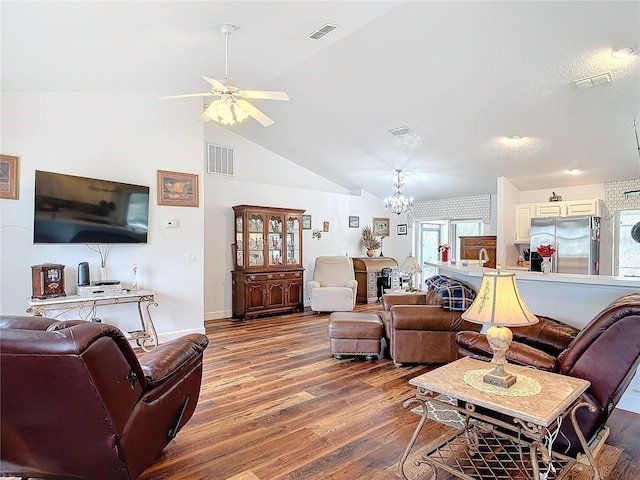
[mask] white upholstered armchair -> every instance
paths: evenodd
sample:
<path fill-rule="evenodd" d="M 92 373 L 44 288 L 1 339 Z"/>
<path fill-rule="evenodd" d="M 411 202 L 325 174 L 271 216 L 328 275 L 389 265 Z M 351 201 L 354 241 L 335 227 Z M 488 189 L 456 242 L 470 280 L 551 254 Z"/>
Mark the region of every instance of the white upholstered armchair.
<path fill-rule="evenodd" d="M 321 256 L 316 258 L 313 276 L 313 280 L 309 281 L 309 286 L 311 302 L 311 310 L 319 312 L 353 311 L 355 306 L 357 290 L 357 283 L 351 259 L 346 256 Z"/>

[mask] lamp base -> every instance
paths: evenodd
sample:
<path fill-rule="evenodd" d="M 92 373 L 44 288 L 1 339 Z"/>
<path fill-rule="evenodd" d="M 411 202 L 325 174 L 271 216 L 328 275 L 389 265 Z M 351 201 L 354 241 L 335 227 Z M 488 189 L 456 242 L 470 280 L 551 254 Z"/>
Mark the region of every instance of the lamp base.
<path fill-rule="evenodd" d="M 499 387 L 506 388 L 510 387 L 516 383 L 516 377 L 506 372 L 502 369 L 497 368 L 483 376 L 483 382 Z"/>

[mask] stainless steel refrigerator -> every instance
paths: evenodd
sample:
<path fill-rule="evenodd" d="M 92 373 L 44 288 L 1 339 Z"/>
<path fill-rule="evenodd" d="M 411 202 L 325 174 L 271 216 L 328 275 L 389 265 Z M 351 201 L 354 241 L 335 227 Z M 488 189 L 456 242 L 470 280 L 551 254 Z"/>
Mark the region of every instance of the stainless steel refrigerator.
<path fill-rule="evenodd" d="M 553 273 L 585 274 L 594 275 L 599 274 L 600 217 L 586 216 L 576 216 L 574 217 L 531 218 L 530 243 L 531 260 L 530 265 L 530 271 L 540 271 L 541 256 L 535 259 L 538 246 L 551 244 L 557 249 L 551 260 Z"/>

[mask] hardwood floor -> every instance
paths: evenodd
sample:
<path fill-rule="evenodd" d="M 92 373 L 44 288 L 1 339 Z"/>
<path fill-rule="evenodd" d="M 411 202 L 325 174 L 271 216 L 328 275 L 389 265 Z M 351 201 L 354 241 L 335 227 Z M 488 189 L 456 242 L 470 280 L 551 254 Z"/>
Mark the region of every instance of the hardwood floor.
<path fill-rule="evenodd" d="M 206 330 L 211 342 L 205 353 L 203 382 L 198 406 L 192 418 L 139 480 L 295 480 L 386 480 L 399 478 L 397 464 L 418 421 L 419 416 L 402 407 L 403 402 L 415 393 L 408 380 L 437 366 L 422 365 L 396 368 L 390 360 L 336 360 L 329 353 L 327 330 L 328 315 L 321 315 L 307 311 L 303 313 L 259 318 L 244 322 L 233 322 L 227 319 L 207 322 Z M 616 409 L 610 419 L 611 435 L 607 443 L 625 449 L 608 479 L 633 480 L 640 478 L 640 415 Z M 420 448 L 450 432 L 450 427 L 428 420 L 415 447 Z M 378 311 L 381 305 L 358 305 L 358 311 Z M 444 480 L 445 476 L 440 472 L 437 480 Z"/>
<path fill-rule="evenodd" d="M 408 384 L 408 380 L 435 367 L 425 365 L 396 368 L 390 360 L 335 360 L 329 352 L 326 328 L 328 316 L 307 311 L 303 313 L 253 319 L 246 322 L 219 320 L 207 322 L 206 329 L 211 342 L 205 354 L 203 384 L 199 404 L 193 417 L 155 463 L 142 475 L 141 480 L 171 479 L 250 480 L 289 479 L 383 480 L 398 478 L 397 464 L 418 420 L 418 416 L 402 407 L 403 401 L 413 396 L 414 388 Z M 613 430 L 607 444 L 622 447 L 624 451 L 609 479 L 634 480 L 640 477 L 640 415 L 616 409 L 609 423 Z M 451 430 L 446 426 L 428 420 L 421 434 L 420 445 L 425 445 Z M 358 305 L 358 311 L 377 311 L 381 305 Z"/>

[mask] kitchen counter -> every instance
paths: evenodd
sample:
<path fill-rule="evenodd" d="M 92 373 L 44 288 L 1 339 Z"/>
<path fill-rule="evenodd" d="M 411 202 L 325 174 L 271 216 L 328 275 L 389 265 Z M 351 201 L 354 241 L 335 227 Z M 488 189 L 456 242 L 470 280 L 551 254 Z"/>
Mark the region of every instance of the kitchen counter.
<path fill-rule="evenodd" d="M 627 288 L 632 289 L 626 291 L 640 291 L 640 277 L 631 277 L 613 276 L 552 273 L 544 275 L 540 272 L 532 272 L 528 271 L 527 267 L 513 267 L 511 268 L 503 268 L 502 271 L 511 271 L 515 273 L 518 281 L 523 280 L 531 282 L 543 282 L 549 284 L 558 284 L 556 283 L 598 286 L 609 286 Z M 471 262 L 466 266 L 462 266 L 460 260 L 454 264 L 447 262 L 429 261 L 424 264 L 435 267 L 443 272 L 447 271 L 471 277 L 482 277 L 483 273 L 487 271 L 496 271 L 493 269 L 478 266 L 478 261 Z"/>

